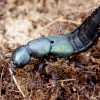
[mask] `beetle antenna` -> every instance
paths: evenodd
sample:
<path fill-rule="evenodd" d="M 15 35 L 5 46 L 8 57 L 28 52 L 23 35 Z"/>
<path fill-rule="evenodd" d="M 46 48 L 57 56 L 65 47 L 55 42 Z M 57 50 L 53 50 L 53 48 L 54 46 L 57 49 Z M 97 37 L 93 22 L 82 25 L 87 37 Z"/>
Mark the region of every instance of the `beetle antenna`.
<path fill-rule="evenodd" d="M 11 87 L 13 83 L 13 79 L 14 71 L 14 67 L 11 67 L 12 72 L 11 77 Z"/>
<path fill-rule="evenodd" d="M 13 79 L 14 71 L 14 66 L 13 61 L 11 61 L 10 66 L 12 72 L 11 75 L 11 87 L 13 83 Z"/>
<path fill-rule="evenodd" d="M 6 54 L 1 51 L 0 50 L 0 54 L 4 56 L 6 58 L 11 58 L 11 57 L 6 55 Z"/>

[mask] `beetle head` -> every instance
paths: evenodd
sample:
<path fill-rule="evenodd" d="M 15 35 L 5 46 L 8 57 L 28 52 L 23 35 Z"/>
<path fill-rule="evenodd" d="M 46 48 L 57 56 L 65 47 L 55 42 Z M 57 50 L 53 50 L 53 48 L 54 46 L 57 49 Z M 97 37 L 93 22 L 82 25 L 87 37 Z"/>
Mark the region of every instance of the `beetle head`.
<path fill-rule="evenodd" d="M 21 46 L 17 48 L 12 54 L 11 59 L 11 63 L 12 67 L 19 67 L 20 68 L 25 66 L 30 60 L 30 56 L 28 52 L 24 46 Z"/>

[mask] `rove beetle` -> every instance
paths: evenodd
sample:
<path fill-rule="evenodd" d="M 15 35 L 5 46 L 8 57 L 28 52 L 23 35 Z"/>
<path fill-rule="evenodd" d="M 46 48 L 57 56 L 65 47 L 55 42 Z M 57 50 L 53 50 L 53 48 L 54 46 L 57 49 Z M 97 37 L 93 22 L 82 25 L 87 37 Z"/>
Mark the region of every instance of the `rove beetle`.
<path fill-rule="evenodd" d="M 29 63 L 31 56 L 35 57 L 36 58 L 42 58 L 46 55 L 48 55 L 54 57 L 65 58 L 69 58 L 72 54 L 79 53 L 88 49 L 96 42 L 99 37 L 100 33 L 99 31 L 100 21 L 100 7 L 94 11 L 91 15 L 92 16 L 87 17 L 84 22 L 73 31 L 67 34 L 50 36 L 42 37 L 35 39 L 29 42 L 25 45 L 19 47 L 13 51 L 11 58 L 10 66 L 11 66 L 12 71 L 17 67 L 22 67 Z M 52 73 L 52 78 L 56 79 L 54 73 Z M 54 87 L 55 87 L 55 85 L 51 85 Z M 42 62 L 42 66 L 44 65 Z M 54 81 L 56 83 L 55 79 Z M 77 62 L 76 65 L 78 64 Z"/>
<path fill-rule="evenodd" d="M 11 67 L 18 67 L 25 66 L 30 60 L 31 56 L 35 57 L 36 58 L 41 58 L 48 54 L 55 57 L 60 57 L 66 58 L 75 53 L 78 53 L 85 50 L 89 49 L 89 47 L 93 45 L 95 41 L 99 38 L 99 33 L 100 17 L 100 7 L 97 9 L 87 18 L 85 20 L 82 24 L 73 31 L 65 35 L 58 35 L 43 37 L 38 38 L 33 40 L 29 42 L 25 45 L 19 47 L 13 51 L 11 58 L 11 64 L 15 65 Z"/>

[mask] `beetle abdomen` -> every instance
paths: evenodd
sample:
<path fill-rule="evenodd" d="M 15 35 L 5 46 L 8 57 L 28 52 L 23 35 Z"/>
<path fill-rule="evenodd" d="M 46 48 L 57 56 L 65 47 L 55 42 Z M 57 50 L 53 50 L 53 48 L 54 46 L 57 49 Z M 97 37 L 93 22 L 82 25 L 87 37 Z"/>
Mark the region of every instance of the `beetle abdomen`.
<path fill-rule="evenodd" d="M 72 46 L 73 46 L 74 52 L 72 53 L 78 53 L 87 49 L 91 46 L 92 46 L 99 36 L 99 32 L 98 29 L 99 31 L 100 17 L 100 7 L 92 13 L 91 16 L 90 16 L 77 28 L 72 32 L 71 33 L 67 35 Z"/>

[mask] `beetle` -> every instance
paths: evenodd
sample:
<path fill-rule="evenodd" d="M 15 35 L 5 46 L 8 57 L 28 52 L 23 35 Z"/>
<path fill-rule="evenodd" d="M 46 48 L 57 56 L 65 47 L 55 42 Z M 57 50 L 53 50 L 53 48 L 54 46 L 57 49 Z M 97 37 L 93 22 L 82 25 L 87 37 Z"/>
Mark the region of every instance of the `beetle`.
<path fill-rule="evenodd" d="M 90 45 L 91 47 L 99 37 L 99 32 L 100 16 L 100 7 L 97 9 L 87 18 L 86 19 L 80 26 L 73 31 L 67 34 L 62 34 L 51 36 L 41 37 L 33 40 L 29 42 L 25 45 L 19 47 L 13 51 L 11 58 L 11 63 L 15 64 L 14 65 L 14 67 L 20 67 L 24 66 L 29 63 L 31 56 L 35 57 L 36 58 L 42 58 L 47 54 L 54 57 L 66 58 L 72 55 L 72 54 L 79 53 L 85 50 L 89 49 Z"/>
<path fill-rule="evenodd" d="M 86 18 L 84 22 L 73 31 L 67 34 L 62 34 L 50 36 L 46 36 L 46 37 L 43 36 L 39 38 L 32 40 L 25 45 L 20 46 L 16 49 L 13 52 L 11 56 L 11 60 L 10 64 L 12 71 L 17 67 L 23 67 L 28 64 L 32 56 L 36 58 L 42 58 L 42 59 L 47 55 L 49 55 L 51 57 L 68 58 L 72 55 L 76 53 L 79 53 L 88 49 L 92 46 L 93 46 L 95 42 L 96 42 L 99 37 L 100 33 L 99 31 L 100 21 L 100 7 L 97 8 L 90 16 Z M 52 73 L 52 76 L 55 80 L 55 77 L 54 73 Z M 44 65 L 42 62 L 42 66 Z M 53 87 L 55 87 L 54 85 Z"/>

